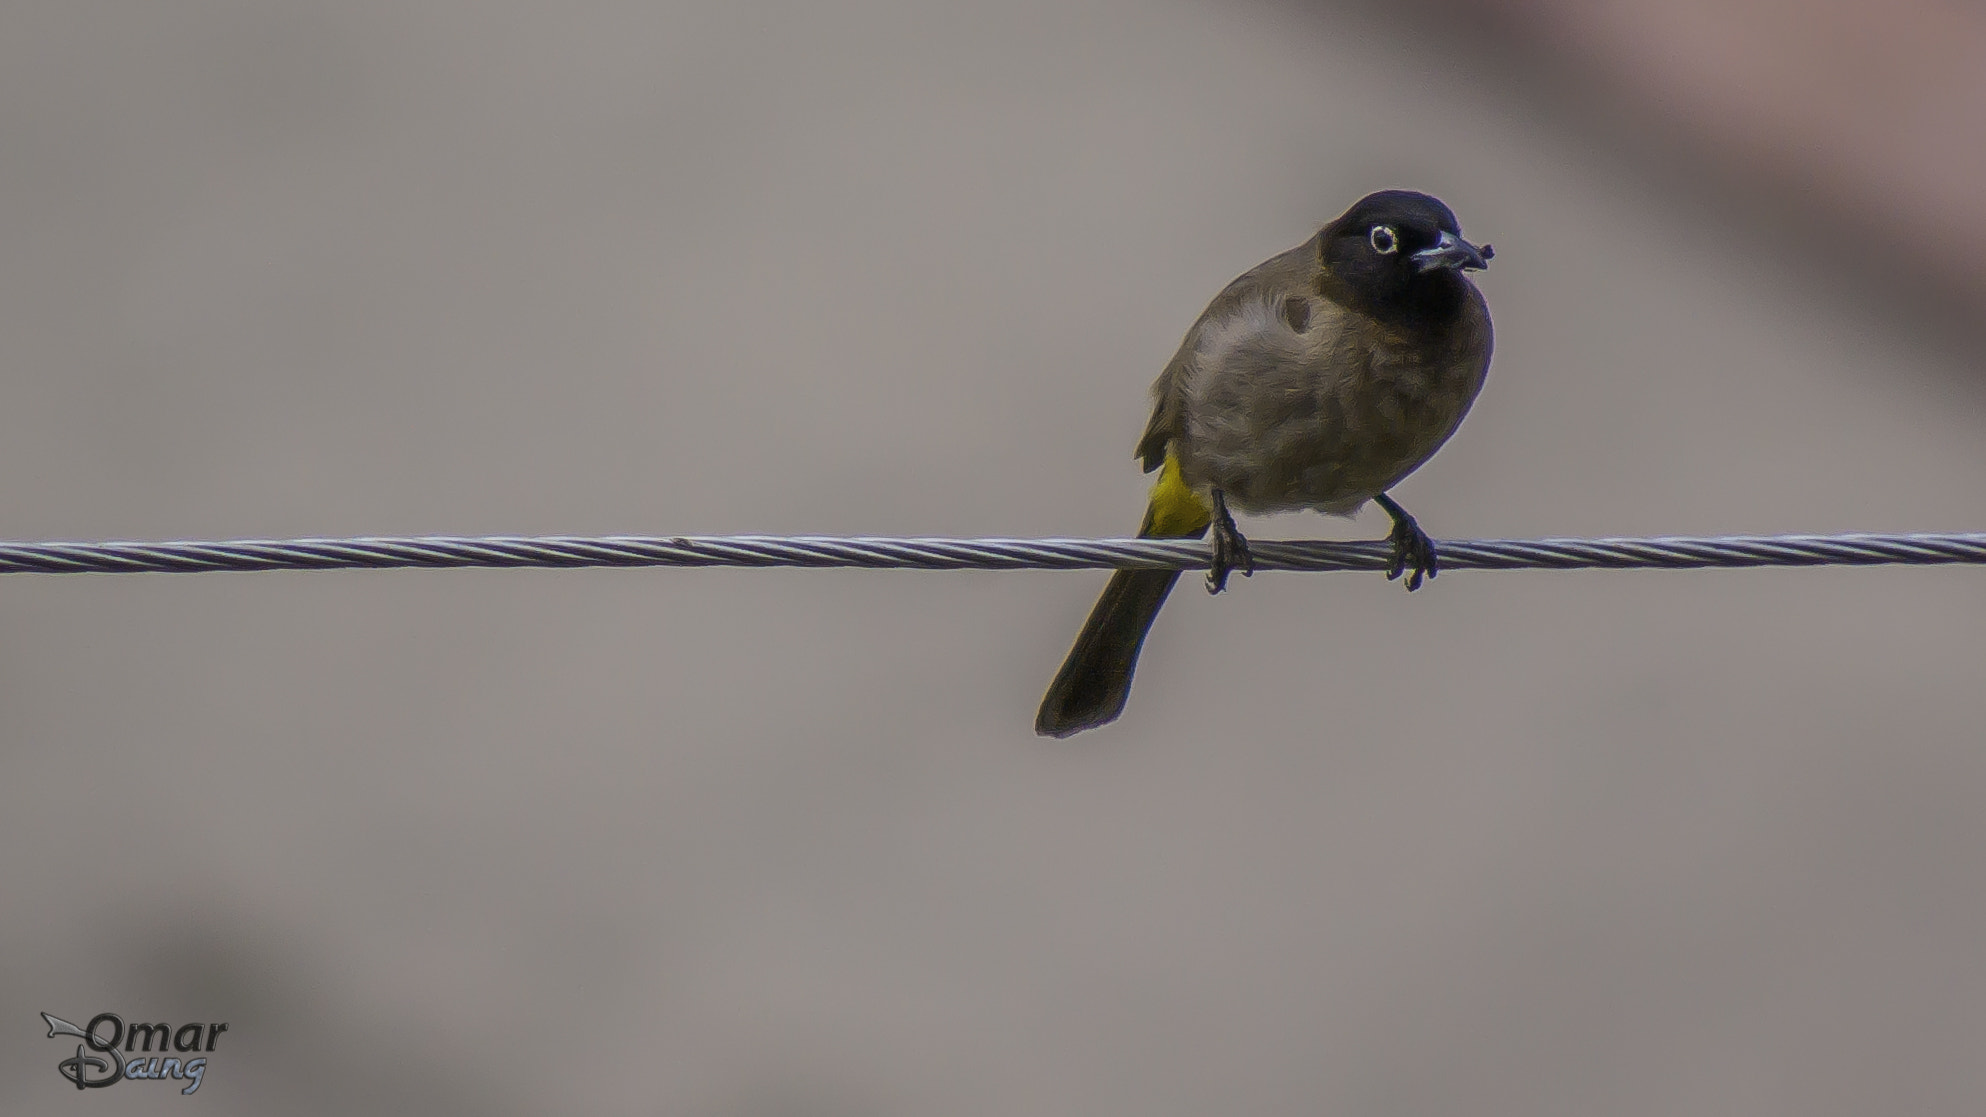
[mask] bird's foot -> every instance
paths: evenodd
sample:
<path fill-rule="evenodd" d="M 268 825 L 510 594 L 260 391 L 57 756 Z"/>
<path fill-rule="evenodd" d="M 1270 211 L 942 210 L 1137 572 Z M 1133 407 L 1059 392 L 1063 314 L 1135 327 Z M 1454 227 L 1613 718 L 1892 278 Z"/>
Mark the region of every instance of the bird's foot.
<path fill-rule="evenodd" d="M 1206 582 L 1208 592 L 1213 595 L 1222 592 L 1232 571 L 1239 569 L 1244 576 L 1253 576 L 1253 563 L 1246 539 L 1240 534 L 1226 506 L 1223 494 L 1217 488 L 1213 494 L 1215 514 L 1211 529 L 1211 560 Z"/>
<path fill-rule="evenodd" d="M 1419 589 L 1425 579 L 1433 579 L 1438 573 L 1438 557 L 1434 541 L 1419 526 L 1416 520 L 1388 496 L 1381 494 L 1375 500 L 1393 517 L 1393 527 L 1387 538 L 1393 550 L 1387 572 L 1387 580 L 1396 580 L 1406 575 L 1406 589 L 1410 592 Z"/>

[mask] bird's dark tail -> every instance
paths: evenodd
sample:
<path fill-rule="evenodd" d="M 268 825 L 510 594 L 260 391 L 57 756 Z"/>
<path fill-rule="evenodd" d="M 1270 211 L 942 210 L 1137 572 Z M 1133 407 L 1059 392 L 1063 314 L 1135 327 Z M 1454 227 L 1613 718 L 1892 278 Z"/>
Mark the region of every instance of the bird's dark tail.
<path fill-rule="evenodd" d="M 1124 570 L 1115 573 L 1090 615 L 1068 657 L 1047 692 L 1034 722 L 1036 734 L 1061 738 L 1108 723 L 1118 717 L 1126 704 L 1138 655 L 1149 630 L 1181 572 L 1174 570 Z"/>
<path fill-rule="evenodd" d="M 1181 572 L 1176 570 L 1121 570 L 1114 574 L 1090 614 L 1069 655 L 1045 695 L 1034 728 L 1038 735 L 1062 738 L 1115 721 L 1125 706 L 1139 654 L 1148 632 Z M 1203 537 L 1212 517 L 1210 505 L 1181 482 L 1176 460 L 1168 456 L 1139 533 L 1141 537 L 1196 538 Z"/>

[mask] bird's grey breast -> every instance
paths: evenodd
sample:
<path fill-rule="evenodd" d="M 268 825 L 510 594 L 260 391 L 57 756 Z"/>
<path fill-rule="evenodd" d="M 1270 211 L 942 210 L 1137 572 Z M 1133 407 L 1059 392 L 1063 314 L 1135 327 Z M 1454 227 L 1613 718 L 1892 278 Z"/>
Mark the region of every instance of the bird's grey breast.
<path fill-rule="evenodd" d="M 1195 340 L 1187 383 L 1182 463 L 1188 482 L 1221 488 L 1235 506 L 1255 513 L 1307 508 L 1346 514 L 1387 489 L 1433 454 L 1459 424 L 1481 385 L 1488 363 L 1487 315 L 1481 315 L 1482 328 L 1417 329 L 1385 324 L 1313 294 L 1266 290 L 1232 304 L 1218 319 L 1203 322 Z"/>

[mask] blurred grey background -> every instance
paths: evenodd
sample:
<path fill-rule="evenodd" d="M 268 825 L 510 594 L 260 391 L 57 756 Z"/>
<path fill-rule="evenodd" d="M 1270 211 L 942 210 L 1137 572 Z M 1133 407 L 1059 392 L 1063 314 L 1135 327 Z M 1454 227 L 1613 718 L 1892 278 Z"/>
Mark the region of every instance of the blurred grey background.
<path fill-rule="evenodd" d="M 1067 744 L 1034 739 L 1030 718 L 1102 575 L 665 571 L 274 574 L 0 579 L 0 1110 L 254 1114 L 1835 1114 L 1975 1112 L 1986 1098 L 1986 705 L 1980 572 L 1454 573 L 1411 598 L 1375 575 L 1261 575 L 1218 600 L 1181 591 L 1158 626 L 1125 720 Z M 1801 36 L 1754 36 L 1785 65 L 1725 65 L 1746 39 L 1705 13 L 1664 28 L 1584 21 L 1577 5 L 1060 0 L 1006 3 L 10 2 L 0 13 L 0 535 L 25 539 L 522 532 L 1120 535 L 1136 524 L 1146 483 L 1131 458 L 1152 377 L 1213 292 L 1376 187 L 1432 190 L 1500 253 L 1483 280 L 1500 334 L 1490 385 L 1468 424 L 1400 496 L 1441 537 L 1986 528 L 1980 313 L 1976 164 L 1880 177 L 1911 156 L 1829 123 L 1830 106 L 1896 91 L 1898 130 L 1978 158 L 1983 116 L 1920 87 L 1932 64 L 1863 72 L 1876 32 L 1819 4 Z M 73 1097 L 37 1013 L 231 1023 L 193 1099 L 145 1081 Z M 1378 537 L 1372 516 L 1248 523 L 1269 537 Z M 1687 104 L 1671 94 L 1705 69 L 1744 79 Z M 1910 31 L 1955 6 L 1921 3 L 1889 23 Z"/>

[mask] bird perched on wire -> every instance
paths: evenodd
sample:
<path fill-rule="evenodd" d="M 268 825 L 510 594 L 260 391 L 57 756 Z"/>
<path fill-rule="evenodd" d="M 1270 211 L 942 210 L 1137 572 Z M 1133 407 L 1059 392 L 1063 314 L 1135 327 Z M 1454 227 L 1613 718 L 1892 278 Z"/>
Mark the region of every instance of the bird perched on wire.
<path fill-rule="evenodd" d="M 1198 539 L 1212 529 L 1209 593 L 1221 592 L 1231 571 L 1253 572 L 1248 549 L 1228 510 L 1262 513 L 1309 509 L 1348 516 L 1372 500 L 1392 516 L 1390 580 L 1404 575 L 1410 592 L 1439 571 L 1435 544 L 1387 491 L 1431 457 L 1458 427 L 1484 382 L 1492 354 L 1492 328 L 1485 300 L 1464 271 L 1485 268 L 1494 250 L 1465 241 L 1452 210 L 1431 195 L 1385 190 L 1365 197 L 1310 239 L 1238 277 L 1210 303 L 1154 385 L 1155 409 L 1137 451 L 1146 471 L 1159 470 L 1139 536 Z M 1114 721 L 1125 705 L 1140 648 L 1179 571 L 1125 570 L 1114 574 L 1044 698 L 1035 725 L 1038 734 L 1063 737 Z"/>

